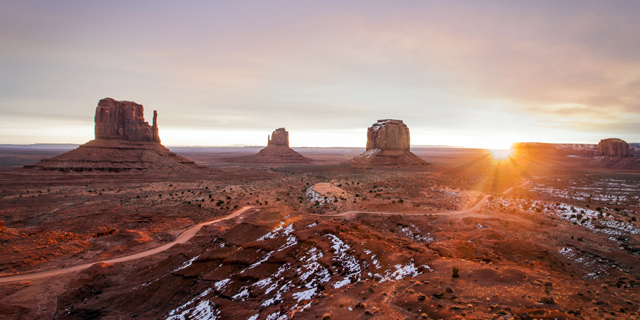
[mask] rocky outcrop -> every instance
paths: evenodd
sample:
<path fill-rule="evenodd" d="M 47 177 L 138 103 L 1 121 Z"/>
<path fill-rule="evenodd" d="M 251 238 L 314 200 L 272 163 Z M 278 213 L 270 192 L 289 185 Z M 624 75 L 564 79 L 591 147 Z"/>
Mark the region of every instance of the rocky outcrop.
<path fill-rule="evenodd" d="M 620 139 L 614 138 L 610 138 L 608 139 L 604 139 L 599 142 L 598 147 L 598 153 L 600 156 L 617 157 L 632 157 L 633 155 L 628 143 Z"/>
<path fill-rule="evenodd" d="M 259 151 L 259 153 L 254 155 L 245 157 L 228 158 L 225 160 L 229 162 L 248 163 L 280 164 L 308 163 L 314 161 L 303 156 L 289 147 L 289 133 L 283 128 L 277 128 L 268 138 L 268 143 L 267 147 Z"/>
<path fill-rule="evenodd" d="M 123 172 L 145 174 L 180 175 L 194 175 L 206 173 L 213 173 L 217 170 L 201 167 L 192 161 L 173 153 L 161 144 L 147 141 L 130 141 L 119 139 L 96 139 L 88 142 L 75 149 L 55 157 L 44 159 L 33 165 L 24 167 L 28 169 L 59 172 L 71 172 L 94 173 L 106 172 L 117 173 Z"/>
<path fill-rule="evenodd" d="M 105 172 L 116 173 L 124 172 L 148 175 L 176 176 L 197 175 L 219 173 L 219 170 L 197 166 L 194 162 L 173 153 L 161 144 L 158 136 L 157 117 L 157 112 L 154 111 L 153 125 L 149 125 L 144 119 L 142 105 L 127 101 L 117 101 L 111 98 L 101 99 L 96 109 L 95 122 L 95 133 L 96 139 L 88 142 L 73 150 L 52 158 L 44 159 L 33 165 L 25 166 L 26 169 L 38 171 L 64 172 L 101 173 Z"/>
<path fill-rule="evenodd" d="M 153 122 L 152 126 L 144 120 L 144 109 L 142 105 L 129 101 L 117 101 L 111 98 L 106 98 L 99 101 L 94 118 L 95 124 L 95 139 L 121 139 L 129 141 L 147 141 L 160 143 L 160 139 L 158 134 L 157 117 L 157 112 L 154 110 Z"/>
<path fill-rule="evenodd" d="M 378 149 L 383 151 L 392 150 L 397 150 L 402 151 L 410 149 L 410 136 L 408 127 L 404 124 L 402 120 L 385 119 L 379 120 L 368 129 L 366 150 Z"/>
<path fill-rule="evenodd" d="M 289 147 L 289 136 L 288 131 L 285 130 L 285 128 L 279 128 L 274 131 L 273 131 L 272 135 L 268 137 L 268 146 L 284 146 Z"/>
<path fill-rule="evenodd" d="M 349 163 L 355 166 L 376 167 L 422 167 L 430 164 L 414 154 L 410 151 L 410 135 L 408 127 L 404 124 L 402 120 L 384 119 L 379 120 L 370 127 L 367 132 L 367 143 L 365 152 L 349 161 Z"/>

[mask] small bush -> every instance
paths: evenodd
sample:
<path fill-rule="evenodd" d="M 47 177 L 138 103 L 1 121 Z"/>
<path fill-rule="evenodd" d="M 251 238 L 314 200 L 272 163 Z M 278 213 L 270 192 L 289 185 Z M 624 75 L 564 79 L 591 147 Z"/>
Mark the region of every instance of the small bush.
<path fill-rule="evenodd" d="M 453 267 L 452 270 L 452 278 L 457 278 L 461 277 L 459 275 L 459 269 L 455 267 Z"/>

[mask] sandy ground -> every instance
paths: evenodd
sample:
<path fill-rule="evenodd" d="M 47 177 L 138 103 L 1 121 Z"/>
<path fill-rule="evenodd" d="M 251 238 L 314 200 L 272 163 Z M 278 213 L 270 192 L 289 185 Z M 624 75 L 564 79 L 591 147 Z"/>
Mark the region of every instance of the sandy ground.
<path fill-rule="evenodd" d="M 0 316 L 9 319 L 121 319 L 133 317 L 147 319 L 342 319 L 347 318 L 382 319 L 635 319 L 638 315 L 640 228 L 636 217 L 640 211 L 640 175 L 636 171 L 583 166 L 580 158 L 515 158 L 508 162 L 495 161 L 479 150 L 416 152 L 434 165 L 422 170 L 352 168 L 341 163 L 346 151 L 305 156 L 323 158 L 313 165 L 214 165 L 227 174 L 221 179 L 198 178 L 165 181 L 160 177 L 125 178 L 118 175 L 61 175 L 21 176 L 11 172 L 0 173 L 0 274 Z"/>

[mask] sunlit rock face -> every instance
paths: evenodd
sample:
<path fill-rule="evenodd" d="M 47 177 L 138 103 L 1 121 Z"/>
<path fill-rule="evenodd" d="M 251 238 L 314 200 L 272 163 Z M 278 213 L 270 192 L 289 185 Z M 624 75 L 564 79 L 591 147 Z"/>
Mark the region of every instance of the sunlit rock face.
<path fill-rule="evenodd" d="M 279 128 L 274 131 L 270 137 L 268 137 L 268 146 L 274 146 L 272 145 L 280 146 L 284 146 L 289 147 L 289 135 L 288 131 L 285 130 L 285 128 Z"/>
<path fill-rule="evenodd" d="M 408 127 L 404 124 L 402 120 L 383 119 L 378 121 L 368 128 L 366 150 L 377 149 L 382 151 L 395 150 L 400 151 L 409 150 L 410 146 L 410 136 Z"/>
<path fill-rule="evenodd" d="M 600 156 L 619 157 L 629 157 L 633 156 L 630 148 L 628 143 L 620 139 L 614 138 L 610 138 L 608 139 L 604 139 L 599 142 L 598 147 L 598 153 Z"/>
<path fill-rule="evenodd" d="M 95 123 L 95 139 L 121 139 L 129 141 L 148 141 L 160 143 L 157 124 L 157 112 L 154 110 L 153 125 L 149 125 L 144 118 L 144 109 L 142 105 L 129 101 L 117 101 L 111 98 L 106 98 L 99 101 L 94 119 Z"/>

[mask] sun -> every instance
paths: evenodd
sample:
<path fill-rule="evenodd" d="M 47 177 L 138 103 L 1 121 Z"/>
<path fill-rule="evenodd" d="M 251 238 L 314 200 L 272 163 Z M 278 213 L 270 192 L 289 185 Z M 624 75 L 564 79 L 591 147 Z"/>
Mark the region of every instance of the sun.
<path fill-rule="evenodd" d="M 488 149 L 493 159 L 496 161 L 506 160 L 510 158 L 513 154 L 513 148 L 508 148 L 510 149 Z"/>

